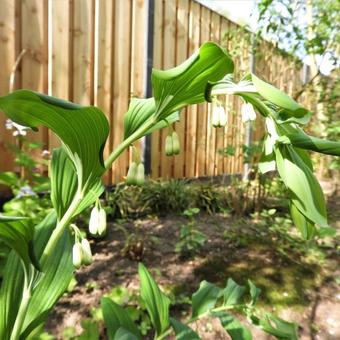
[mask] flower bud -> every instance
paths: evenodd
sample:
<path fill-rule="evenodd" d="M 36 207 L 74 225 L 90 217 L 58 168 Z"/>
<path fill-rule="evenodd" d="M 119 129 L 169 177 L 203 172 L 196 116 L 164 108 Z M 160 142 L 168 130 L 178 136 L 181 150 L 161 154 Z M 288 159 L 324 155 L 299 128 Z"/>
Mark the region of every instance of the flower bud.
<path fill-rule="evenodd" d="M 142 186 L 145 182 L 145 170 L 144 165 L 143 163 L 139 163 L 137 169 L 136 181 L 136 185 Z"/>
<path fill-rule="evenodd" d="M 73 264 L 76 269 L 78 269 L 81 267 L 82 261 L 82 247 L 81 243 L 77 242 L 73 245 L 72 254 L 72 258 Z"/>
<path fill-rule="evenodd" d="M 82 257 L 82 264 L 86 265 L 90 265 L 93 262 L 91 248 L 89 243 L 87 239 L 82 239 L 81 244 L 82 253 L 81 251 Z"/>
<path fill-rule="evenodd" d="M 165 140 L 165 154 L 168 156 L 172 156 L 173 154 L 173 140 L 171 135 L 168 135 Z"/>
<path fill-rule="evenodd" d="M 255 120 L 256 118 L 256 114 L 253 107 L 250 103 L 243 103 L 241 109 L 242 118 L 242 122 L 246 122 Z"/>
<path fill-rule="evenodd" d="M 136 162 L 132 162 L 130 165 L 126 178 L 126 184 L 129 185 L 136 185 L 137 169 L 138 166 Z"/>
<path fill-rule="evenodd" d="M 91 212 L 89 224 L 89 230 L 90 234 L 100 236 L 104 234 L 106 230 L 107 225 L 106 218 L 106 213 L 104 209 L 96 204 L 92 210 Z"/>
<path fill-rule="evenodd" d="M 178 134 L 174 131 L 171 136 L 172 138 L 172 151 L 174 155 L 176 155 L 180 153 L 180 143 L 179 139 Z"/>

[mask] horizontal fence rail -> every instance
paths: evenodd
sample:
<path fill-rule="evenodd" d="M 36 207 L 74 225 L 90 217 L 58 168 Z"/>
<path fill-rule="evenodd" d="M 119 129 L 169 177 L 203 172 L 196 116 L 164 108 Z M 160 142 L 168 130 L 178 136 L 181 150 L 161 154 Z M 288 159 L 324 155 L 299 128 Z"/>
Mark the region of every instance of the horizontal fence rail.
<path fill-rule="evenodd" d="M 218 42 L 229 50 L 235 62 L 236 80 L 250 69 L 251 36 L 234 23 L 192 0 L 24 0 L 0 0 L 0 96 L 9 92 L 11 75 L 15 74 L 13 89 L 25 88 L 38 91 L 86 105 L 95 105 L 102 109 L 111 125 L 110 135 L 104 152 L 106 157 L 123 139 L 123 117 L 132 96 L 145 97 L 147 85 L 148 38 L 153 38 L 153 67 L 165 69 L 170 68 L 184 61 L 203 43 L 208 40 Z M 170 157 L 165 156 L 164 147 L 167 129 L 154 133 L 151 138 L 149 152 L 151 178 L 175 178 L 208 176 L 241 173 L 243 169 L 242 147 L 245 130 L 239 114 L 241 102 L 234 98 L 226 98 L 226 106 L 229 112 L 228 123 L 225 128 L 213 129 L 211 123 L 211 108 L 209 104 L 192 105 L 181 112 L 181 122 L 174 124 L 181 143 L 181 155 Z M 269 42 L 262 42 L 255 56 L 255 70 L 258 75 L 291 94 L 301 85 L 301 66 L 290 57 L 281 55 Z M 13 157 L 6 147 L 6 142 L 14 142 L 12 132 L 5 129 L 5 116 L 0 114 L 0 170 L 14 170 Z M 104 179 L 107 184 L 121 182 L 127 171 L 131 155 L 126 151 L 118 160 Z M 35 141 L 42 142 L 45 149 L 51 149 L 59 145 L 57 138 L 44 127 L 36 133 L 30 132 L 30 137 Z M 148 32 L 149 1 L 153 2 L 153 32 Z M 260 139 L 262 132 L 262 124 L 259 117 L 255 124 L 254 139 Z M 234 155 L 224 157 L 219 150 L 232 146 L 235 150 Z M 17 68 L 13 68 L 20 53 L 22 58 Z"/>

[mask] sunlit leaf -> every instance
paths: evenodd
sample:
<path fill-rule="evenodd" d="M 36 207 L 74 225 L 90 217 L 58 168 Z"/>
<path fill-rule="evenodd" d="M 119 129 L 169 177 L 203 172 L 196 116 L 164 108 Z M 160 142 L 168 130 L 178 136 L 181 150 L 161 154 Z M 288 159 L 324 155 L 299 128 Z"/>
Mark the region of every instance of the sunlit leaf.
<path fill-rule="evenodd" d="M 101 300 L 101 307 L 103 314 L 104 319 L 107 330 L 107 335 L 110 340 L 117 339 L 117 332 L 122 326 L 126 330 L 133 334 L 135 338 L 140 339 L 141 337 L 139 330 L 130 317 L 127 311 L 123 308 L 114 302 L 110 298 L 104 297 Z"/>
<path fill-rule="evenodd" d="M 251 340 L 252 336 L 250 330 L 246 327 L 242 325 L 240 321 L 233 316 L 229 314 L 224 312 L 219 312 L 221 313 L 215 313 L 214 316 L 218 317 L 223 327 L 227 332 L 230 336 L 232 340 Z"/>
<path fill-rule="evenodd" d="M 175 332 L 177 340 L 200 340 L 200 338 L 197 333 L 192 330 L 191 328 L 184 324 L 180 322 L 173 318 L 170 318 L 170 322 Z"/>
<path fill-rule="evenodd" d="M 165 332 L 169 327 L 169 309 L 170 301 L 168 297 L 163 293 L 161 291 L 156 283 L 152 277 L 143 264 L 139 263 L 139 274 L 141 287 L 140 289 L 142 298 L 145 303 L 146 308 L 148 312 L 152 323 L 156 330 L 158 336 Z"/>
<path fill-rule="evenodd" d="M 327 227 L 327 217 L 325 201 L 323 193 L 319 183 L 311 170 L 291 145 L 284 145 L 280 144 L 275 148 L 276 162 L 279 174 L 286 186 L 290 190 L 291 196 L 291 200 L 298 210 L 311 221 L 320 226 Z"/>
<path fill-rule="evenodd" d="M 309 240 L 312 239 L 316 232 L 316 229 L 314 223 L 313 223 L 306 218 L 296 207 L 293 202 L 290 205 L 290 213 L 293 221 L 295 225 L 300 232 L 302 236 L 305 240 Z"/>
<path fill-rule="evenodd" d="M 205 93 L 208 82 L 215 82 L 221 79 L 228 73 L 232 73 L 234 68 L 233 62 L 225 50 L 213 42 L 208 42 L 199 47 L 201 48 L 182 64 L 174 68 L 167 70 L 158 70 L 154 69 L 152 73 L 152 79 L 156 109 L 160 119 L 166 118 L 171 113 L 180 109 L 186 105 L 199 103 L 205 101 Z"/>
<path fill-rule="evenodd" d="M 311 116 L 310 112 L 301 106 L 294 100 L 289 96 L 275 87 L 267 83 L 256 76 L 252 73 L 252 80 L 259 94 L 264 98 L 274 104 L 278 106 L 281 110 L 274 111 L 276 120 L 280 122 L 293 122 L 302 124 L 306 124 L 309 120 Z"/>
<path fill-rule="evenodd" d="M 224 299 L 223 305 L 228 306 L 236 305 L 240 303 L 245 292 L 246 288 L 243 286 L 238 285 L 233 279 L 229 278 L 226 286 L 223 291 L 223 295 Z"/>
<path fill-rule="evenodd" d="M 10 119 L 19 124 L 35 129 L 40 125 L 48 126 L 63 142 L 63 147 L 72 161 L 76 169 L 79 187 L 84 190 L 100 177 L 104 171 L 104 167 L 102 151 L 109 132 L 109 128 L 107 120 L 105 116 L 98 108 L 92 107 L 82 107 L 78 105 L 52 97 L 27 90 L 18 90 L 0 98 L 0 109 L 4 111 Z"/>
<path fill-rule="evenodd" d="M 221 289 L 214 285 L 206 281 L 202 281 L 199 288 L 192 296 L 192 317 L 196 317 L 206 312 L 215 306 L 216 302 L 218 298 L 221 294 Z"/>
<path fill-rule="evenodd" d="M 284 340 L 298 340 L 298 334 L 297 332 L 298 328 L 296 324 L 295 323 L 291 323 L 284 320 L 271 314 L 266 314 L 266 315 L 264 320 L 260 320 L 260 327 L 266 332 L 270 334 L 275 336 L 277 339 Z"/>

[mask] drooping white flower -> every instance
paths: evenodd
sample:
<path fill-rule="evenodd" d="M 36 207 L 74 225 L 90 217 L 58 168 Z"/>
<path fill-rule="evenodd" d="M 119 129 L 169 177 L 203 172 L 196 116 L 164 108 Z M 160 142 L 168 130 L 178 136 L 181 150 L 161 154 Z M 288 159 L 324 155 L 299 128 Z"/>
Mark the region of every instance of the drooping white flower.
<path fill-rule="evenodd" d="M 89 243 L 87 239 L 85 239 L 85 238 L 81 240 L 82 256 L 82 264 L 86 265 L 90 265 L 93 262 L 91 248 Z"/>
<path fill-rule="evenodd" d="M 256 118 L 256 114 L 253 107 L 250 103 L 243 103 L 241 109 L 242 118 L 242 122 L 245 123 L 249 121 L 254 121 Z"/>
<path fill-rule="evenodd" d="M 268 117 L 266 119 L 266 125 L 267 131 L 270 136 L 270 138 L 275 144 L 275 142 L 279 137 L 277 133 L 275 124 L 272 118 Z"/>
<path fill-rule="evenodd" d="M 104 234 L 106 230 L 107 226 L 106 217 L 106 213 L 104 209 L 98 205 L 96 204 L 92 210 L 91 212 L 89 224 L 89 230 L 90 234 L 97 236 L 97 235 L 100 236 Z"/>
<path fill-rule="evenodd" d="M 223 106 L 217 103 L 213 103 L 212 116 L 212 125 L 217 128 L 225 126 L 227 123 L 227 118 L 228 120 L 227 114 Z"/>
<path fill-rule="evenodd" d="M 81 267 L 82 261 L 82 246 L 80 242 L 76 242 L 73 246 L 72 253 L 72 260 L 73 264 L 77 269 Z"/>

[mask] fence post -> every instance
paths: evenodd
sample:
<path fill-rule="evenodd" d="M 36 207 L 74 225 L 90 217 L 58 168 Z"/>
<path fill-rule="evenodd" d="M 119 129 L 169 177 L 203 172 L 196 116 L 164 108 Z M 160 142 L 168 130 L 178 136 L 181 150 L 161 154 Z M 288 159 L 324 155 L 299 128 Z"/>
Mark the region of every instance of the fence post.
<path fill-rule="evenodd" d="M 154 0 L 147 0 L 147 29 L 146 38 L 147 42 L 146 71 L 146 78 L 145 76 L 146 82 L 145 86 L 146 92 L 146 98 L 152 97 L 152 90 L 151 75 L 153 64 L 153 60 L 154 34 Z M 151 135 L 148 135 L 142 139 L 142 152 L 144 161 L 145 169 L 146 174 L 150 175 L 151 171 Z"/>

